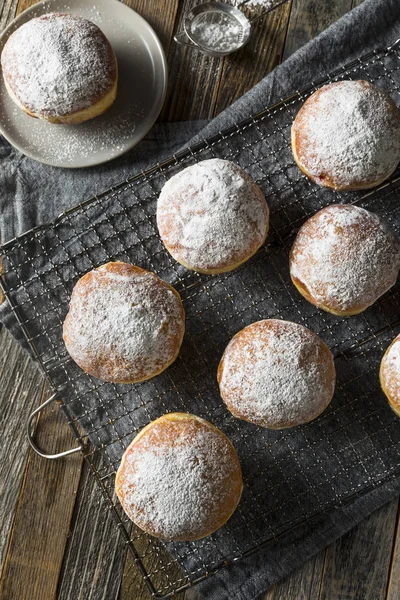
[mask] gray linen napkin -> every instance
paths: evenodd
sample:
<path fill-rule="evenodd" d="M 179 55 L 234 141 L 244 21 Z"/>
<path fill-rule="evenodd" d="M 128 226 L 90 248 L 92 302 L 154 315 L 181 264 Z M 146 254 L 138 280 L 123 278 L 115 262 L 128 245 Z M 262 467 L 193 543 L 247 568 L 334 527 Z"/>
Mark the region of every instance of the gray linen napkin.
<path fill-rule="evenodd" d="M 40 223 L 49 221 L 66 208 L 161 159 L 187 144 L 186 140 L 192 137 L 190 144 L 215 133 L 297 89 L 373 47 L 388 45 L 400 37 L 400 3 L 396 0 L 366 0 L 364 4 L 350 13 L 294 55 L 242 98 L 208 125 L 199 133 L 203 123 L 158 125 L 136 149 L 124 157 L 106 165 L 78 171 L 63 170 L 38 164 L 15 151 L 3 139 L 0 144 L 1 163 L 0 182 L 2 192 L 0 200 L 0 236 L 5 241 Z M 250 600 L 255 598 L 274 582 L 283 577 L 309 557 L 351 528 L 364 517 L 400 492 L 400 478 L 372 492 L 343 509 L 333 511 L 305 529 L 294 531 L 266 550 L 227 568 L 199 587 L 206 600 Z M 5 302 L 0 308 L 0 318 L 20 341 L 21 335 Z"/>

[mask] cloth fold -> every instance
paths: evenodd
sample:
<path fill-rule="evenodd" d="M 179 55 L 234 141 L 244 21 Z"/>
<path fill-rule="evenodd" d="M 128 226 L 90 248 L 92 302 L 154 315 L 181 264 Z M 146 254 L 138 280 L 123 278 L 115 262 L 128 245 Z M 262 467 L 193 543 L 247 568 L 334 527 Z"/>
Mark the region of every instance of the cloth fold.
<path fill-rule="evenodd" d="M 0 223 L 1 240 L 6 241 L 41 223 L 50 221 L 64 210 L 168 156 L 185 146 L 193 144 L 243 119 L 327 73 L 376 47 L 388 46 L 400 37 L 400 3 L 396 0 L 366 0 L 363 4 L 349 13 L 315 39 L 293 55 L 239 100 L 208 124 L 203 122 L 157 125 L 135 149 L 123 157 L 105 165 L 81 170 L 64 170 L 39 164 L 16 151 L 4 140 L 0 141 L 1 174 Z M 342 508 L 332 511 L 305 529 L 297 530 L 255 555 L 231 565 L 199 586 L 199 591 L 208 600 L 251 600 L 256 598 L 270 586 L 328 544 L 342 535 L 362 519 L 400 492 L 400 477 Z M 7 325 L 21 343 L 23 339 L 6 302 L 0 308 L 0 320 Z"/>

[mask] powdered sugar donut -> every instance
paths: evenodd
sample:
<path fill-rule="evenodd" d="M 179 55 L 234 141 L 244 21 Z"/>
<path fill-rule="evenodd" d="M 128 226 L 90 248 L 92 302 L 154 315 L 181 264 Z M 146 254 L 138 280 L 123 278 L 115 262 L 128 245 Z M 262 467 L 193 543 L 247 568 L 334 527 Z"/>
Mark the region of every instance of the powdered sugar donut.
<path fill-rule="evenodd" d="M 295 160 L 302 172 L 319 185 L 339 190 L 365 189 L 377 186 L 392 174 L 400 161 L 400 113 L 396 105 L 387 92 L 366 81 L 341 81 L 324 86 L 310 96 L 298 113 L 292 127 L 292 148 Z"/>
<path fill-rule="evenodd" d="M 290 272 L 293 283 L 301 294 L 310 302 L 328 312 L 338 315 L 347 316 L 361 313 L 396 283 L 400 264 L 400 247 L 399 240 L 375 214 L 353 205 L 331 205 L 321 210 L 312 217 L 300 228 L 290 253 Z"/>
<path fill-rule="evenodd" d="M 381 362 L 380 371 L 380 381 L 382 389 L 386 396 L 392 409 L 399 418 L 400 416 L 400 334 L 393 341 L 387 349 Z"/>
<path fill-rule="evenodd" d="M 89 272 L 78 281 L 73 290 L 69 310 L 63 328 L 65 345 L 73 360 L 86 372 L 105 381 L 120 383 L 131 383 L 146 380 L 164 371 L 177 358 L 184 333 L 184 311 L 180 297 L 174 288 L 150 272 L 135 266 L 121 262 L 111 262 Z"/>
<path fill-rule="evenodd" d="M 242 478 L 239 460 L 235 450 L 226 436 L 210 423 L 196 416 L 184 413 L 171 413 L 163 416 L 145 427 L 136 437 L 125 452 L 116 477 L 116 492 L 126 514 L 139 527 L 151 535 L 169 540 L 193 540 L 202 538 L 212 533 L 226 522 L 235 510 L 239 502 L 242 490 Z"/>
<path fill-rule="evenodd" d="M 275 429 L 285 428 L 304 424 L 314 419 L 327 408 L 332 398 L 335 385 L 335 369 L 332 354 L 326 345 L 315 333 L 300 325 L 287 321 L 271 319 L 256 322 L 246 327 L 233 337 L 226 348 L 218 369 L 218 381 L 222 398 L 233 415 L 260 426 Z"/>
<path fill-rule="evenodd" d="M 268 231 L 269 221 L 269 211 L 262 192 L 244 170 L 232 162 L 220 159 L 209 159 L 188 167 L 172 177 L 163 187 L 157 204 L 157 222 L 160 235 L 167 249 L 176 260 L 187 268 L 204 273 L 219 273 L 232 270 L 250 258 L 264 243 Z"/>
<path fill-rule="evenodd" d="M 70 14 L 50 13 L 33 19 L 22 25 L 10 36 L 5 45 L 1 57 L 1 61 L 6 88 L 13 101 L 29 115 L 54 123 L 80 123 L 103 113 L 115 100 L 117 89 L 117 62 L 112 47 L 103 33 L 95 24 L 85 19 Z"/>

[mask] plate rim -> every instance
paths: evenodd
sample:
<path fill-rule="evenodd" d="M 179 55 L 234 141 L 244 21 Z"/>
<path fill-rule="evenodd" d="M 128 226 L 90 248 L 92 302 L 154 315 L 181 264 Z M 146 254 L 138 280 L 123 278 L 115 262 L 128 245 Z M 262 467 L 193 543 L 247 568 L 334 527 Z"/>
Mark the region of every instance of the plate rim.
<path fill-rule="evenodd" d="M 133 12 L 144 24 L 153 37 L 158 49 L 160 60 L 160 64 L 163 74 L 163 81 L 162 92 L 156 106 L 153 119 L 149 123 L 149 127 L 144 131 L 142 135 L 127 147 L 107 158 L 86 164 L 74 165 L 57 162 L 47 159 L 38 158 L 34 153 L 26 149 L 20 144 L 13 141 L 5 130 L 2 120 L 3 114 L 0 112 L 0 134 L 17 150 L 25 156 L 39 163 L 58 168 L 73 169 L 80 169 L 91 168 L 103 164 L 108 163 L 122 156 L 134 148 L 147 134 L 151 130 L 158 118 L 164 104 L 166 98 L 168 86 L 168 65 L 166 55 L 164 49 L 158 36 L 152 27 L 145 18 L 141 16 L 138 12 L 119 0 L 107 0 L 107 5 L 117 4 Z M 41 0 L 41 1 L 27 8 L 14 18 L 5 28 L 0 35 L 0 55 L 9 36 L 11 35 L 10 30 L 14 30 L 16 24 L 22 21 L 27 22 L 32 19 L 25 20 L 29 14 L 47 7 L 49 8 L 48 12 L 52 12 L 49 0 Z M 0 78 L 3 79 L 2 67 L 0 63 Z M 63 0 L 50 0 L 53 3 L 59 3 Z M 69 9 L 64 10 L 70 14 L 75 14 Z"/>

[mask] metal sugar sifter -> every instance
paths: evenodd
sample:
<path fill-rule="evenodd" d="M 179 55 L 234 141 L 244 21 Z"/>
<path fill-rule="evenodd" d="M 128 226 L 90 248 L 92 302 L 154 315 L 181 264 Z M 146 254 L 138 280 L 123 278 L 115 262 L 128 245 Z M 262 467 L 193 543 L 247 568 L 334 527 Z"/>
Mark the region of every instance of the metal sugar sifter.
<path fill-rule="evenodd" d="M 207 55 L 215 57 L 223 57 L 239 50 L 244 47 L 250 38 L 252 24 L 263 16 L 289 1 L 284 0 L 269 6 L 254 18 L 248 18 L 240 9 L 252 0 L 245 0 L 236 6 L 218 1 L 211 1 L 195 6 L 184 15 L 183 22 L 183 30 L 174 35 L 174 39 L 177 43 L 195 48 Z"/>

